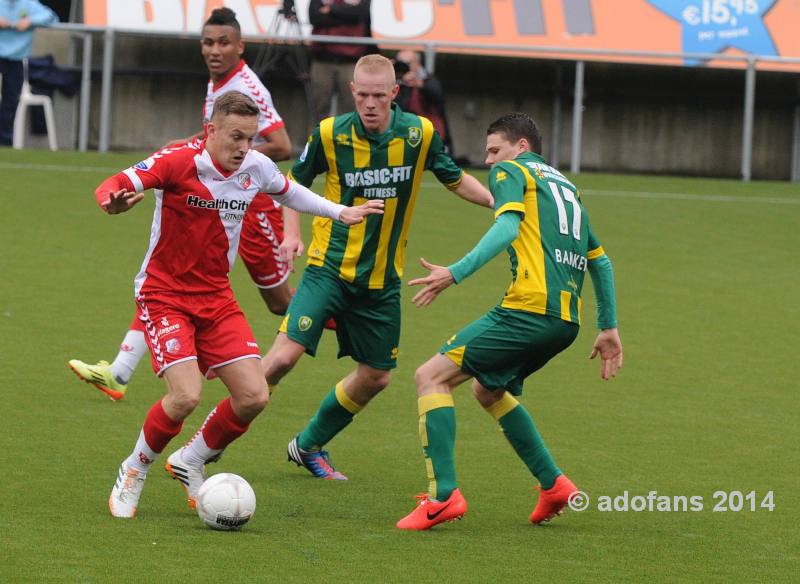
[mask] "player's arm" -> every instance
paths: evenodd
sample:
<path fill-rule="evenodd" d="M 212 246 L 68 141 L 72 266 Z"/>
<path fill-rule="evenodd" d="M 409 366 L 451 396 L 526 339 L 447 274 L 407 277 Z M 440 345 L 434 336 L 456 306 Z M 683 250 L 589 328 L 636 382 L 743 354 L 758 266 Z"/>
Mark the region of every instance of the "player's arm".
<path fill-rule="evenodd" d="M 350 207 L 335 203 L 315 193 L 304 186 L 287 179 L 285 189 L 283 193 L 271 195 L 281 203 L 297 211 L 317 216 L 328 217 L 342 222 L 348 225 L 360 223 L 370 214 L 383 214 L 384 200 L 370 200 L 360 206 Z"/>
<path fill-rule="evenodd" d="M 412 302 L 419 307 L 428 305 L 442 292 L 454 283 L 459 283 L 482 267 L 509 246 L 518 236 L 522 216 L 515 212 L 505 212 L 496 218 L 495 222 L 473 249 L 458 261 L 447 267 L 434 265 L 421 258 L 422 265 L 430 271 L 428 276 L 410 281 L 408 285 L 422 285 L 425 287 L 413 297 Z"/>
<path fill-rule="evenodd" d="M 614 377 L 623 363 L 623 349 L 618 331 L 615 286 L 612 263 L 590 229 L 589 234 L 588 270 L 591 277 L 595 292 L 597 308 L 597 325 L 600 331 L 593 346 L 590 358 L 594 358 L 599 354 L 601 358 L 601 378 L 605 380 Z"/>
<path fill-rule="evenodd" d="M 493 209 L 494 204 L 494 200 L 489 190 L 485 187 L 473 176 L 463 171 L 461 179 L 457 185 L 449 189 L 463 199 L 472 203 Z"/>
<path fill-rule="evenodd" d="M 291 141 L 285 127 L 281 126 L 265 134 L 261 134 L 265 141 L 253 149 L 269 157 L 274 161 L 279 161 L 288 160 L 291 156 Z"/>
<path fill-rule="evenodd" d="M 422 259 L 424 266 L 431 271 L 427 277 L 410 281 L 409 285 L 425 285 L 411 301 L 418 306 L 424 306 L 431 303 L 441 292 L 454 283 L 459 283 L 482 267 L 511 244 L 518 237 L 520 225 L 525 213 L 524 200 L 526 181 L 516 167 L 507 168 L 500 163 L 491 170 L 489 177 L 491 192 L 495 194 L 495 222 L 475 247 L 460 260 L 448 267 L 430 265 Z"/>
<path fill-rule="evenodd" d="M 425 164 L 425 168 L 432 171 L 440 182 L 446 187 L 464 200 L 486 207 L 492 208 L 494 204 L 492 194 L 474 177 L 468 174 L 458 167 L 446 151 L 439 133 L 434 130 Z"/>
<path fill-rule="evenodd" d="M 99 206 L 109 214 L 116 214 L 128 211 L 142 200 L 144 191 L 153 188 L 162 188 L 165 184 L 169 166 L 162 156 L 156 154 L 135 166 L 130 167 L 108 178 L 99 185 L 95 192 L 95 197 Z"/>

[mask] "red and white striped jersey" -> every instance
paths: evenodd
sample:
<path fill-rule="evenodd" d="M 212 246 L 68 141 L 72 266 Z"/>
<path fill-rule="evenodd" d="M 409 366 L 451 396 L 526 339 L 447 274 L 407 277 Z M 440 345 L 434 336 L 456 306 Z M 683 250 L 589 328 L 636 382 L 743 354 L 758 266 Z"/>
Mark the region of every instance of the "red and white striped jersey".
<path fill-rule="evenodd" d="M 258 133 L 254 140 L 254 146 L 258 146 L 266 141 L 263 137 L 284 126 L 284 122 L 273 105 L 271 94 L 261 82 L 257 75 L 251 70 L 244 60 L 240 60 L 239 64 L 223 79 L 216 83 L 209 79 L 207 93 L 204 104 L 203 121 L 204 134 L 207 125 L 211 118 L 214 102 L 221 95 L 229 91 L 238 91 L 250 97 L 256 103 L 260 110 L 258 120 Z"/>
<path fill-rule="evenodd" d="M 286 193 L 290 184 L 271 159 L 250 149 L 239 169 L 231 173 L 222 170 L 214 163 L 203 142 L 164 149 L 108 180 L 98 190 L 98 194 L 113 188 L 115 183 L 137 192 L 155 188 L 155 208 L 148 249 L 134 285 L 135 294 L 161 293 L 194 294 L 215 292 L 229 287 L 229 273 L 236 257 L 243 218 L 248 207 L 256 196 L 265 197 L 265 193 L 279 195 Z"/>

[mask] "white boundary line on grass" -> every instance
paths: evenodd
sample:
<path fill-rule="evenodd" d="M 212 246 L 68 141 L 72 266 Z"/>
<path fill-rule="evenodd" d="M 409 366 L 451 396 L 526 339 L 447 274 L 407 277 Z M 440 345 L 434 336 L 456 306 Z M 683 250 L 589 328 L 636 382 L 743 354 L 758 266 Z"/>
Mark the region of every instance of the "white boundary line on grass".
<path fill-rule="evenodd" d="M 800 205 L 800 193 L 797 198 L 783 197 L 765 197 L 722 195 L 708 194 L 710 195 L 684 193 L 662 192 L 619 191 L 586 189 L 582 189 L 581 192 L 591 196 L 600 196 L 626 198 L 673 200 L 691 201 L 735 203 L 774 204 L 785 205 Z M 33 170 L 59 172 L 82 172 L 104 174 L 112 174 L 121 170 L 117 168 L 93 166 L 55 165 L 44 164 L 0 162 L 0 169 L 17 170 Z M 429 181 L 423 181 L 421 186 L 426 187 L 442 186 L 437 182 Z"/>

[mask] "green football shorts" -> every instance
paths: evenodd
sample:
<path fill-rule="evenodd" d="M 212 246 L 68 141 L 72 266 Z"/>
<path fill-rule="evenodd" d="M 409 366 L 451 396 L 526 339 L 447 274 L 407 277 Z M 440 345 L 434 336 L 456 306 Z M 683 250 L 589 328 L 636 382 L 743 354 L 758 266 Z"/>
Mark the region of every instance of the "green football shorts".
<path fill-rule="evenodd" d="M 338 357 L 350 356 L 356 361 L 377 369 L 388 370 L 396 368 L 401 324 L 399 284 L 378 291 L 351 285 L 327 269 L 308 265 L 279 330 L 287 334 L 290 339 L 304 346 L 308 354 L 314 356 L 326 321 L 332 317 L 336 319 L 336 333 L 339 346 Z"/>
<path fill-rule="evenodd" d="M 542 367 L 553 357 L 568 347 L 578 335 L 579 326 L 554 317 L 496 306 L 487 313 L 467 326 L 452 337 L 438 351 L 449 358 L 460 367 L 462 371 L 474 377 L 488 390 L 504 389 L 515 395 L 521 395 L 523 380 Z"/>

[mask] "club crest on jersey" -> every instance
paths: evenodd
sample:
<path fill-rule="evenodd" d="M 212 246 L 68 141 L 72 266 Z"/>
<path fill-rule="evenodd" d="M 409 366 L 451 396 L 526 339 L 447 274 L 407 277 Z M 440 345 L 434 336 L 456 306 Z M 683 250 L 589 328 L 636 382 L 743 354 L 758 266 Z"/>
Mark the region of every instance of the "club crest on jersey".
<path fill-rule="evenodd" d="M 249 173 L 240 173 L 237 177 L 238 182 L 243 189 L 248 189 L 251 184 L 251 178 Z"/>
<path fill-rule="evenodd" d="M 301 316 L 298 321 L 298 327 L 300 331 L 304 332 L 309 330 L 312 325 L 313 321 L 310 317 L 306 316 Z"/>
<path fill-rule="evenodd" d="M 422 139 L 422 133 L 420 127 L 408 127 L 408 135 L 407 142 L 412 148 L 416 148 L 420 143 Z"/>
<path fill-rule="evenodd" d="M 134 168 L 145 171 L 150 169 L 153 165 L 155 163 L 155 159 L 152 157 L 148 157 L 148 158 L 134 165 Z"/>

